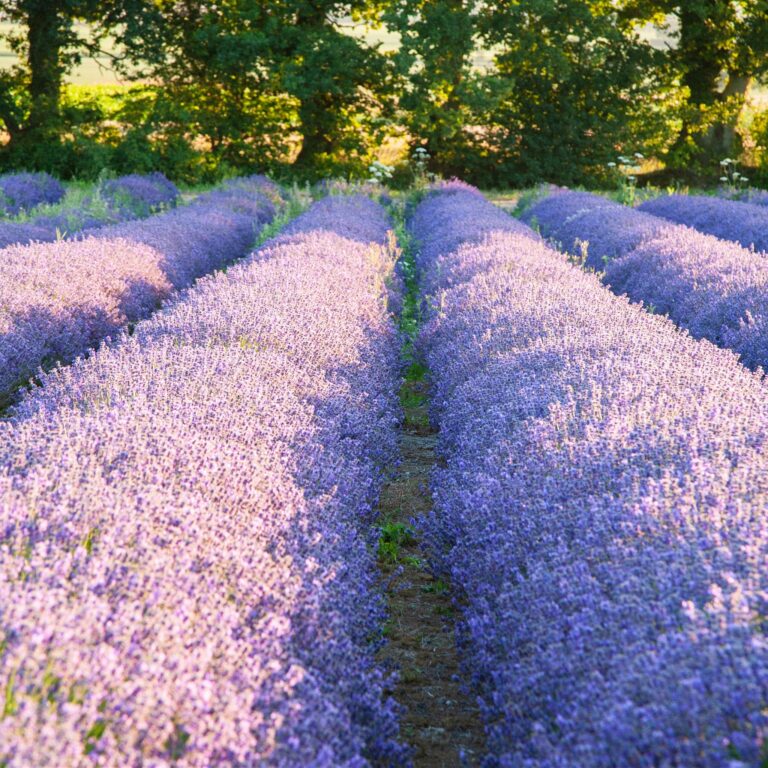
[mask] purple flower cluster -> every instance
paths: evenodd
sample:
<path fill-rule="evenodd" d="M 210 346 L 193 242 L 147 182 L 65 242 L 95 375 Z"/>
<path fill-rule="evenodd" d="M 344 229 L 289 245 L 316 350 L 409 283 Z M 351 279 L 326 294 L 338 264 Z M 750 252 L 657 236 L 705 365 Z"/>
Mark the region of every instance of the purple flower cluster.
<path fill-rule="evenodd" d="M 55 360 L 71 360 L 127 324 L 149 315 L 172 291 L 189 285 L 197 278 L 247 253 L 253 244 L 257 230 L 274 216 L 274 206 L 262 193 L 245 190 L 212 191 L 187 206 L 142 220 L 105 227 L 83 239 L 13 246 L 0 251 L 0 399 L 32 376 L 40 366 L 47 366 Z"/>
<path fill-rule="evenodd" d="M 722 239 L 739 243 L 746 248 L 753 248 L 759 251 L 768 251 L 768 208 L 746 202 L 727 200 L 718 197 L 685 195 L 674 194 L 658 197 L 647 201 L 640 205 L 639 209 L 656 216 L 691 227 Z"/>
<path fill-rule="evenodd" d="M 96 229 L 109 224 L 149 215 L 162 202 L 169 206 L 175 202 L 178 191 L 161 173 L 146 177 L 133 175 L 115 179 L 107 183 L 121 190 L 118 205 L 108 194 L 103 197 L 108 206 L 106 214 L 101 210 L 97 214 L 90 198 L 76 207 L 65 203 L 55 212 L 47 210 L 22 221 L 0 221 L 0 249 L 10 245 L 34 242 L 52 242 L 62 237 L 86 230 Z M 171 196 L 171 187 L 175 191 Z"/>
<path fill-rule="evenodd" d="M 116 210 L 127 209 L 126 215 L 136 217 L 146 216 L 161 209 L 173 207 L 176 203 L 180 193 L 177 187 L 160 172 L 155 172 L 147 175 L 133 174 L 105 181 L 100 187 L 100 194 L 110 207 Z"/>
<path fill-rule="evenodd" d="M 0 213 L 13 216 L 44 203 L 53 204 L 59 202 L 64 196 L 65 190 L 59 181 L 46 173 L 23 173 L 0 175 Z"/>
<path fill-rule="evenodd" d="M 238 191 L 252 191 L 255 189 L 266 195 L 276 203 L 282 201 L 282 191 L 277 183 L 265 176 L 260 174 L 254 174 L 246 177 L 237 177 L 229 179 L 221 184 L 222 189 Z"/>
<path fill-rule="evenodd" d="M 247 261 L 202 280 L 159 313 L 88 358 L 49 374 L 0 429 L 0 682 L 5 708 L 0 724 L 0 763 L 10 768 L 95 766 L 208 768 L 212 766 L 403 766 L 409 762 L 397 739 L 396 706 L 385 696 L 386 678 L 373 660 L 383 607 L 376 585 L 374 508 L 384 465 L 395 456 L 399 338 L 386 308 L 384 284 L 394 258 L 386 248 L 387 222 L 383 209 L 365 198 L 332 198 L 317 203 L 282 236 L 266 244 Z"/>
<path fill-rule="evenodd" d="M 588 265 L 597 267 L 598 258 L 603 261 L 604 280 L 615 293 L 628 295 L 633 301 L 641 301 L 657 312 L 668 315 L 676 323 L 697 338 L 704 338 L 735 351 L 749 367 L 768 367 L 768 261 L 760 254 L 739 245 L 586 193 L 557 192 L 529 209 L 526 218 L 539 224 L 543 233 L 574 254 L 579 252 L 581 242 L 586 243 Z M 740 203 L 728 203 L 740 207 L 749 207 Z"/>
<path fill-rule="evenodd" d="M 768 398 L 764 381 L 738 364 L 734 355 L 678 331 L 669 320 L 648 313 L 605 290 L 595 275 L 578 269 L 541 242 L 509 226 L 478 241 L 473 222 L 486 216 L 490 204 L 473 195 L 437 195 L 423 202 L 414 219 L 415 237 L 435 243 L 432 221 L 445 228 L 444 209 L 453 212 L 445 242 L 455 249 L 422 261 L 430 311 L 419 342 L 433 379 L 434 417 L 440 427 L 439 448 L 446 462 L 433 476 L 435 509 L 425 529 L 434 558 L 459 590 L 465 618 L 460 633 L 466 664 L 479 688 L 489 741 L 487 766 L 557 768 L 673 767 L 728 768 L 763 765 L 768 734 L 768 568 Z M 462 230 L 468 243 L 454 247 Z"/>
<path fill-rule="evenodd" d="M 723 198 L 737 200 L 756 205 L 768 206 L 768 190 L 753 188 L 747 188 L 734 191 L 723 189 L 718 190 L 718 196 Z"/>
<path fill-rule="evenodd" d="M 454 226 L 454 220 L 463 214 L 466 195 L 475 195 L 485 203 L 485 199 L 477 189 L 463 182 L 450 181 L 442 183 L 418 206 L 409 223 L 411 229 L 419 231 L 419 252 L 416 257 L 418 268 L 422 262 L 432 263 L 443 253 L 455 250 L 460 245 L 471 240 L 479 241 L 489 234 L 498 231 L 513 231 L 532 237 L 536 237 L 529 227 L 510 217 L 507 213 L 493 205 L 484 205 L 478 208 L 477 217 L 473 222 L 472 230 L 468 233 Z M 426 215 L 432 217 L 427 221 L 422 221 Z M 440 199 L 440 206 L 436 205 L 434 201 Z"/>
<path fill-rule="evenodd" d="M 586 255 L 584 265 L 596 271 L 604 270 L 606 262 L 624 255 L 642 243 L 670 229 L 671 225 L 663 220 L 618 204 L 598 195 L 584 192 L 573 192 L 563 189 L 544 198 L 526 210 L 522 216 L 522 220 L 541 231 L 543 235 L 555 241 L 565 250 L 578 256 Z"/>

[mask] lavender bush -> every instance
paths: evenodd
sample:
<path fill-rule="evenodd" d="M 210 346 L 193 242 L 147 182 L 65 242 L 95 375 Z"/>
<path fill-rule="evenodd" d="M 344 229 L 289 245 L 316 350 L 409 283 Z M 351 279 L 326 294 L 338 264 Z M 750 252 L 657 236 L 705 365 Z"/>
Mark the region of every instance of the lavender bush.
<path fill-rule="evenodd" d="M 586 193 L 558 192 L 530 209 L 528 219 L 536 218 L 544 234 L 574 253 L 579 253 L 582 241 L 587 242 L 587 265 L 595 264 L 598 256 L 603 260 L 604 280 L 615 293 L 628 295 L 633 301 L 641 301 L 657 312 L 665 314 L 697 338 L 703 337 L 737 352 L 748 367 L 768 367 L 768 262 L 763 255 L 684 226 L 600 198 L 592 203 Z M 579 205 L 582 213 L 573 213 Z"/>
<path fill-rule="evenodd" d="M 768 459 L 768 399 L 764 382 L 739 365 L 733 354 L 679 332 L 668 319 L 650 314 L 607 291 L 595 276 L 577 268 L 512 223 L 478 241 L 474 222 L 486 216 L 490 204 L 471 194 L 430 196 L 417 210 L 413 223 L 415 237 L 430 241 L 438 256 L 421 259 L 429 314 L 419 342 L 433 379 L 433 417 L 440 426 L 439 449 L 446 462 L 434 475 L 435 510 L 425 530 L 438 568 L 449 574 L 465 613 L 460 637 L 466 663 L 480 691 L 490 750 L 485 766 L 560 768 L 668 767 L 731 768 L 764 765 L 768 730 L 768 643 L 766 639 Z M 467 234 L 468 244 L 458 245 L 460 231 Z"/>
<path fill-rule="evenodd" d="M 214 191 L 181 208 L 143 220 L 106 227 L 82 239 L 8 247 L 0 253 L 0 400 L 33 375 L 41 365 L 45 366 L 55 360 L 71 360 L 127 324 L 146 316 L 174 290 L 190 285 L 196 278 L 246 254 L 253 244 L 257 229 L 274 217 L 274 205 L 255 190 Z"/>
<path fill-rule="evenodd" d="M 671 225 L 662 219 L 641 213 L 635 209 L 620 205 L 600 196 L 589 193 L 561 190 L 549 195 L 526 210 L 521 217 L 523 221 L 536 227 L 547 237 L 558 242 L 566 251 L 577 256 L 585 256 L 585 266 L 597 271 L 604 269 L 606 262 L 624 255 L 642 243 L 670 229 Z"/>
<path fill-rule="evenodd" d="M 107 180 L 100 185 L 99 191 L 103 199 L 115 210 L 127 209 L 126 217 L 140 217 L 147 216 L 156 211 L 174 206 L 180 194 L 178 188 L 161 173 L 155 172 L 147 175 L 132 174 L 114 179 Z"/>
<path fill-rule="evenodd" d="M 682 195 L 666 195 L 644 202 L 639 209 L 671 221 L 689 226 L 722 239 L 739 243 L 746 248 L 753 248 L 759 251 L 768 251 L 768 208 L 746 202 L 727 200 L 718 197 Z"/>
<path fill-rule="evenodd" d="M 53 204 L 58 202 L 64 197 L 65 191 L 61 183 L 46 173 L 29 173 L 24 172 L 13 174 L 0 175 L 0 214 L 13 216 L 44 203 Z"/>
<path fill-rule="evenodd" d="M 385 463 L 394 457 L 397 414 L 398 338 L 386 309 L 383 286 L 393 258 L 384 247 L 388 225 L 382 208 L 365 199 L 337 198 L 316 204 L 283 236 L 266 244 L 247 261 L 206 279 L 120 341 L 45 377 L 44 386 L 23 401 L 12 421 L 0 425 L 0 640 L 0 679 L 5 688 L 5 715 L 0 721 L 0 761 L 9 768 L 95 766 L 208 768 L 212 766 L 403 766 L 409 763 L 397 737 L 396 708 L 384 695 L 385 679 L 373 660 L 383 604 L 376 592 L 374 507 Z"/>
<path fill-rule="evenodd" d="M 95 200 L 90 196 L 74 204 L 65 201 L 54 209 L 46 208 L 19 221 L 0 221 L 0 249 L 15 244 L 25 244 L 31 242 L 50 242 L 82 231 L 97 229 L 108 224 L 147 216 L 161 206 L 171 207 L 174 203 L 179 190 L 160 173 L 145 177 L 136 175 L 121 177 L 106 183 L 114 186 L 114 194 L 104 190 Z M 171 196 L 171 187 L 175 192 Z"/>
<path fill-rule="evenodd" d="M 728 199 L 732 199 L 756 205 L 768 206 L 768 190 L 764 190 L 755 188 L 749 188 L 735 191 L 725 188 L 718 190 L 718 196 Z"/>

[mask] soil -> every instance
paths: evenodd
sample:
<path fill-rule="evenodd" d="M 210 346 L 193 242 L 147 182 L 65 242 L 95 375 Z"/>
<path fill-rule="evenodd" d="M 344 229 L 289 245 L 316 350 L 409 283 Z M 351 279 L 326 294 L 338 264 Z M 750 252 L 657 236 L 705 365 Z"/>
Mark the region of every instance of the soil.
<path fill-rule="evenodd" d="M 485 740 L 477 703 L 461 682 L 455 639 L 455 620 L 449 585 L 433 577 L 424 565 L 424 555 L 416 538 L 409 536 L 398 548 L 396 556 L 379 557 L 388 585 L 387 596 L 390 619 L 387 628 L 388 642 L 380 654 L 380 659 L 400 673 L 393 697 L 405 708 L 401 721 L 401 736 L 412 746 L 414 768 L 447 768 L 478 765 L 484 752 Z M 431 471 L 436 461 L 435 452 L 436 435 L 429 426 L 426 411 L 425 383 L 421 382 L 405 382 L 404 389 L 409 389 L 400 400 L 417 404 L 405 408 L 406 418 L 400 435 L 401 463 L 396 474 L 384 488 L 380 503 L 382 524 L 411 526 L 411 522 L 429 511 L 432 503 L 428 487 Z"/>

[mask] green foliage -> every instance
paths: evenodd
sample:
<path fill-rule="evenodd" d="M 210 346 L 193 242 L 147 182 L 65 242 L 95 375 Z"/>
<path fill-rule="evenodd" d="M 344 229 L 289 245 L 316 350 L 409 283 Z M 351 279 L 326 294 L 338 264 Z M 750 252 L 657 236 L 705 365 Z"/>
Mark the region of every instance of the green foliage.
<path fill-rule="evenodd" d="M 674 167 L 705 172 L 722 157 L 732 156 L 740 151 L 743 137 L 740 128 L 749 90 L 754 81 L 768 74 L 768 1 L 760 0 L 625 0 L 621 3 L 623 15 L 638 22 L 661 19 L 666 13 L 673 18 L 677 29 L 673 46 L 666 52 L 666 59 L 676 74 L 680 95 L 679 111 L 680 125 L 666 159 Z"/>
<path fill-rule="evenodd" d="M 384 134 L 391 109 L 394 69 L 390 58 L 360 40 L 344 33 L 335 20 L 347 15 L 375 22 L 378 16 L 376 3 L 365 0 L 342 2 L 335 0 L 289 0 L 284 5 L 279 35 L 275 39 L 274 56 L 279 68 L 281 87 L 297 101 L 301 147 L 295 162 L 295 170 L 305 178 L 316 179 L 328 176 L 343 176 L 355 179 L 366 179 L 368 167 L 374 159 L 373 150 Z"/>
<path fill-rule="evenodd" d="M 11 144 L 33 148 L 40 142 L 53 143 L 62 136 L 66 128 L 61 111 L 61 96 L 64 77 L 80 61 L 83 54 L 97 55 L 106 53 L 100 45 L 110 32 L 137 34 L 137 30 L 151 30 L 156 26 L 157 16 L 152 0 L 6 0 L 0 8 L 0 20 L 14 24 L 3 37 L 19 58 L 19 63 L 0 79 L 0 119 L 9 135 Z M 81 35 L 77 21 L 89 22 L 88 35 Z"/>
<path fill-rule="evenodd" d="M 768 108 L 754 116 L 752 121 L 751 132 L 754 143 L 753 158 L 756 165 L 750 172 L 752 177 L 750 181 L 753 185 L 758 184 L 764 187 L 768 187 Z"/>
<path fill-rule="evenodd" d="M 215 4 L 194 0 L 182 3 L 160 0 L 157 4 L 162 20 L 152 37 L 131 38 L 138 73 L 163 83 L 163 87 L 155 90 L 147 118 L 149 129 L 140 139 L 151 136 L 151 143 L 158 146 L 161 166 L 175 165 L 182 180 L 212 180 L 243 170 L 270 170 L 287 158 L 291 148 L 291 134 L 296 122 L 296 101 L 279 88 L 273 69 L 272 47 L 276 31 L 269 3 L 246 0 L 223 0 Z"/>
<path fill-rule="evenodd" d="M 91 727 L 90 727 L 85 736 L 83 754 L 86 756 L 90 754 L 96 749 L 97 743 L 103 736 L 107 730 L 108 722 L 105 718 L 98 718 Z"/>
<path fill-rule="evenodd" d="M 185 755 L 186 748 L 191 736 L 179 723 L 174 725 L 174 730 L 172 734 L 166 742 L 165 746 L 169 757 L 172 762 L 179 760 Z"/>
<path fill-rule="evenodd" d="M 499 51 L 495 58 L 497 71 L 488 78 L 492 106 L 484 121 L 484 142 L 500 173 L 499 182 L 524 186 L 543 180 L 572 185 L 586 180 L 603 181 L 606 166 L 618 149 L 630 143 L 643 148 L 663 126 L 656 120 L 651 104 L 664 86 L 662 63 L 653 48 L 639 40 L 615 13 L 612 3 L 595 0 L 519 0 L 506 4 L 490 4 L 482 9 L 482 28 L 487 42 Z"/>
<path fill-rule="evenodd" d="M 447 583 L 441 579 L 437 579 L 422 587 L 422 592 L 444 595 L 449 593 L 449 587 Z"/>
<path fill-rule="evenodd" d="M 475 0 L 396 0 L 390 4 L 385 16 L 389 26 L 401 35 L 402 44 L 397 56 L 398 69 L 405 81 L 400 102 L 412 140 L 412 147 L 425 146 L 432 155 L 431 168 L 443 175 L 464 174 L 475 148 L 470 128 L 478 92 L 478 76 L 472 71 L 471 58 L 475 45 L 473 14 Z"/>
<path fill-rule="evenodd" d="M 380 529 L 380 535 L 378 545 L 378 556 L 381 561 L 391 563 L 398 563 L 400 559 L 402 547 L 414 544 L 415 542 L 414 532 L 411 527 L 402 523 L 389 522 L 382 525 Z"/>
<path fill-rule="evenodd" d="M 22 167 L 49 171 L 64 178 L 96 179 L 104 169 L 117 173 L 162 171 L 179 182 L 208 183 L 240 173 L 263 171 L 284 179 L 365 179 L 376 156 L 382 141 L 398 136 L 404 156 L 425 148 L 429 157 L 420 172 L 413 160 L 397 165 L 389 186 L 410 189 L 432 175 L 459 176 L 485 187 L 509 188 L 543 181 L 616 187 L 616 177 L 606 163 L 636 151 L 661 160 L 671 168 L 716 180 L 717 161 L 725 156 L 760 165 L 752 180 L 766 178 L 766 119 L 748 114 L 749 87 L 768 75 L 768 0 L 510 0 L 501 4 L 469 0 L 99 0 L 7 0 L 0 9 L 0 20 L 12 22 L 1 34 L 19 58 L 17 66 L 0 71 L 0 126 L 11 141 L 0 149 L 0 170 Z M 113 68 L 136 85 L 87 89 L 65 85 L 67 75 L 86 56 L 111 56 Z M 398 33 L 398 50 L 387 53 L 350 29 L 351 23 Z M 657 49 L 637 33 L 647 23 L 666 28 L 672 45 Z"/>

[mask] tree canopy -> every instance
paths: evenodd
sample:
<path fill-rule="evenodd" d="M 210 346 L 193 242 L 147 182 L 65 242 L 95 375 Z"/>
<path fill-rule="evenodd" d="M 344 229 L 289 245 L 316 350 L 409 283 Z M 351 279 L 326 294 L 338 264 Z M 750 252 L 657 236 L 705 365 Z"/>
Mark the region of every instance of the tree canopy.
<path fill-rule="evenodd" d="M 743 144 L 750 89 L 768 76 L 768 0 L 509 0 L 503 3 L 458 0 L 48 0 L 8 0 L 0 12 L 0 20 L 12 22 L 6 41 L 18 55 L 18 65 L 0 72 L 0 123 L 7 136 L 0 163 L 45 167 L 55 157 L 63 174 L 88 173 L 102 163 L 125 170 L 157 168 L 191 180 L 247 169 L 283 171 L 305 178 L 333 175 L 364 175 L 383 138 L 403 136 L 406 154 L 421 146 L 429 151 L 432 170 L 500 186 L 546 180 L 568 183 L 604 177 L 606 164 L 620 152 L 649 152 L 673 168 L 713 168 L 720 157 L 738 155 Z M 71 95 L 65 79 L 83 57 L 106 53 L 122 76 L 135 84 L 108 102 Z M 398 43 L 389 51 L 349 28 L 362 23 L 395 36 Z M 644 31 L 651 25 L 667 29 L 667 45 L 652 45 Z M 768 124 L 759 114 L 753 125 Z"/>

